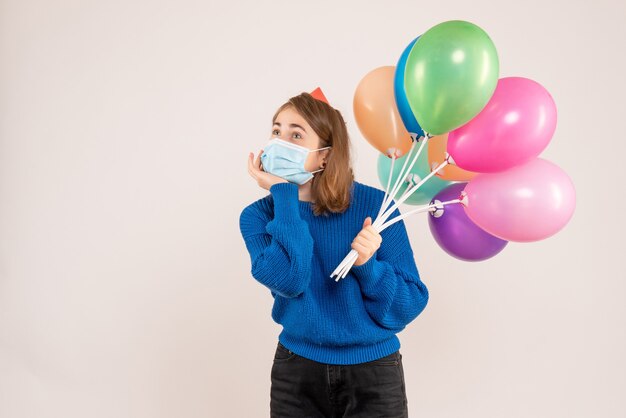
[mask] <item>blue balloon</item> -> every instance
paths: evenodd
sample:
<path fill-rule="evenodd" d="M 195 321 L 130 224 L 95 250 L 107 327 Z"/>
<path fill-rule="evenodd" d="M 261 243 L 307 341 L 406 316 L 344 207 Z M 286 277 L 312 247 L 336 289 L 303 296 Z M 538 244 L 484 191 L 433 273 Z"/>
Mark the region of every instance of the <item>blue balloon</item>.
<path fill-rule="evenodd" d="M 407 131 L 419 137 L 424 136 L 424 132 L 417 121 L 411 109 L 405 92 L 404 81 L 406 64 L 409 53 L 419 38 L 419 35 L 404 50 L 397 64 L 394 76 L 394 91 L 397 108 Z"/>

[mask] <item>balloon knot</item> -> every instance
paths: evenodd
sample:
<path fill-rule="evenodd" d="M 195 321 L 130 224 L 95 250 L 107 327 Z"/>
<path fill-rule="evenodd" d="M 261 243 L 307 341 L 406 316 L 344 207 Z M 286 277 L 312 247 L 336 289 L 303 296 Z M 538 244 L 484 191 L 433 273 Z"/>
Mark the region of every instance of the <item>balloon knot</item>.
<path fill-rule="evenodd" d="M 468 194 L 464 190 L 460 193 L 462 194 L 459 196 L 460 203 L 464 206 L 467 207 L 469 203 Z"/>
<path fill-rule="evenodd" d="M 435 199 L 430 204 L 435 206 L 431 209 L 431 215 L 436 218 L 438 218 L 442 216 L 444 212 L 444 206 L 440 200 Z"/>

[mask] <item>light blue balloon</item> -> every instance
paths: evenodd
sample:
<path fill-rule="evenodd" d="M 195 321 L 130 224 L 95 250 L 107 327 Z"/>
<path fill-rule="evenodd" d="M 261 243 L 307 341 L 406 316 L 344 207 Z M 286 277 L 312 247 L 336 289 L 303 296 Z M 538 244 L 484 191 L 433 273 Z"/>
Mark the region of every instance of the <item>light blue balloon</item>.
<path fill-rule="evenodd" d="M 409 54 L 419 38 L 419 35 L 404 50 L 397 64 L 394 76 L 394 90 L 396 105 L 404 125 L 407 130 L 411 133 L 415 133 L 417 137 L 424 137 L 424 132 L 415 117 L 410 107 L 405 91 L 404 83 L 406 62 Z"/>
<path fill-rule="evenodd" d="M 434 175 L 430 178 L 405 201 L 404 204 L 413 205 L 429 204 L 433 197 L 451 183 Z M 428 162 L 427 151 L 428 150 L 424 149 L 408 174 L 401 180 L 399 189 L 393 199 L 397 201 L 409 187 L 420 182 L 424 178 L 431 172 Z M 378 178 L 384 190 L 387 186 L 392 159 L 383 154 L 380 154 L 377 163 L 377 170 Z M 396 159 L 394 166 L 390 188 L 392 188 L 402 169 L 407 156 L 412 157 L 406 154 Z M 407 163 L 407 168 L 410 163 L 410 159 Z M 414 153 L 418 150 L 414 150 Z"/>

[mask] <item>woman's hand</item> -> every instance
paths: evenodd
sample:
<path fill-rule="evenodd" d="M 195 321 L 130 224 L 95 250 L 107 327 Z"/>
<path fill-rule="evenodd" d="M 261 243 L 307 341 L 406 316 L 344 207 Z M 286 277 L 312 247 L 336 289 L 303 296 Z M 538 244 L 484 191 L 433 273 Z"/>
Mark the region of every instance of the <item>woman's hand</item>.
<path fill-rule="evenodd" d="M 287 183 L 288 181 L 272 174 L 263 171 L 261 163 L 260 158 L 263 152 L 262 148 L 255 160 L 254 158 L 254 154 L 251 152 L 248 159 L 248 171 L 252 177 L 258 184 L 258 185 L 264 189 L 269 190 L 272 185 L 279 183 Z"/>
<path fill-rule="evenodd" d="M 372 221 L 371 217 L 367 217 L 364 222 L 363 228 L 355 238 L 351 245 L 352 249 L 358 252 L 358 257 L 354 265 L 359 266 L 363 264 L 369 260 L 381 245 L 382 238 L 377 230 L 372 225 Z"/>

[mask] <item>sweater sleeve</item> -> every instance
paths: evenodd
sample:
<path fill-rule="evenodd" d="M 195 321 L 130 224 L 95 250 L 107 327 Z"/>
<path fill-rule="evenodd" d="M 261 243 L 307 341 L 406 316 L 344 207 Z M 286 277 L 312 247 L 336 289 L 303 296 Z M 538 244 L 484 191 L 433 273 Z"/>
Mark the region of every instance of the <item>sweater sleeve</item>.
<path fill-rule="evenodd" d="M 373 320 L 383 327 L 399 332 L 422 312 L 428 302 L 429 294 L 426 286 L 421 281 L 405 226 L 403 221 L 399 221 L 387 228 L 381 233 L 382 241 L 381 245 L 375 254 L 366 262 L 359 266 L 353 266 L 351 270 L 358 280 L 366 309 Z M 389 220 L 400 214 L 397 208 Z"/>
<path fill-rule="evenodd" d="M 300 217 L 298 201 L 298 188 L 296 184 L 290 183 L 279 183 L 269 187 L 274 203 L 274 218 L 268 221 L 267 217 L 256 206 L 247 206 L 240 215 L 240 229 L 251 258 L 251 273 L 254 278 L 273 292 L 284 297 L 293 298 L 301 294 L 310 284 L 313 240 L 310 234 L 307 223 Z"/>

